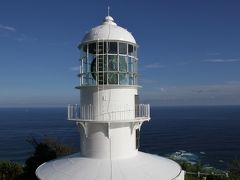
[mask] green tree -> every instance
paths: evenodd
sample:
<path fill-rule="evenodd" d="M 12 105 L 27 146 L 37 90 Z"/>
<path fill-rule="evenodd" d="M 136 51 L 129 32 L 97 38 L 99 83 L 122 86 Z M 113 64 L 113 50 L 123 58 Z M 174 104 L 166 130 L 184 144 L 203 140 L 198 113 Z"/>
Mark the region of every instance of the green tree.
<path fill-rule="evenodd" d="M 230 173 L 230 179 L 233 180 L 240 180 L 240 160 L 238 159 L 236 159 L 234 160 L 230 163 L 229 169 Z"/>
<path fill-rule="evenodd" d="M 0 179 L 3 180 L 12 180 L 16 179 L 19 175 L 23 173 L 23 166 L 20 164 L 15 162 L 9 161 L 0 161 Z"/>
<path fill-rule="evenodd" d="M 59 141 L 55 139 L 46 137 L 39 141 L 35 139 L 37 138 L 31 137 L 28 141 L 35 149 L 35 150 L 32 156 L 31 156 L 26 160 L 24 169 L 24 173 L 18 177 L 19 180 L 28 179 L 34 180 L 38 178 L 35 176 L 35 172 L 37 168 L 38 167 L 45 162 L 49 161 L 62 156 L 71 154 L 73 152 L 73 148 L 66 145 Z"/>

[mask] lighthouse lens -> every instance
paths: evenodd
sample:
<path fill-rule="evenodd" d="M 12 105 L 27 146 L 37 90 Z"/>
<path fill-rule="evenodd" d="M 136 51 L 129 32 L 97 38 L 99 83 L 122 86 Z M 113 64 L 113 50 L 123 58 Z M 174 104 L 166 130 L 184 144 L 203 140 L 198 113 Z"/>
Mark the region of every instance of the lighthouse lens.
<path fill-rule="evenodd" d="M 108 55 L 108 71 L 117 71 L 118 69 L 118 62 L 117 55 Z"/>
<path fill-rule="evenodd" d="M 127 57 L 125 56 L 119 56 L 119 72 L 120 70 L 119 79 L 119 84 L 123 84 L 124 85 L 128 84 L 128 80 L 127 67 Z"/>
<path fill-rule="evenodd" d="M 121 85 L 137 85 L 137 66 L 136 49 L 137 49 L 135 45 L 123 42 L 115 42 L 111 41 L 109 42 L 101 42 L 85 44 L 82 48 L 83 57 L 81 59 L 81 70 L 79 76 L 82 80 L 81 83 L 85 85 L 87 84 L 90 85 L 116 84 Z"/>
<path fill-rule="evenodd" d="M 119 68 L 120 72 L 127 72 L 127 57 L 125 56 L 119 56 Z"/>

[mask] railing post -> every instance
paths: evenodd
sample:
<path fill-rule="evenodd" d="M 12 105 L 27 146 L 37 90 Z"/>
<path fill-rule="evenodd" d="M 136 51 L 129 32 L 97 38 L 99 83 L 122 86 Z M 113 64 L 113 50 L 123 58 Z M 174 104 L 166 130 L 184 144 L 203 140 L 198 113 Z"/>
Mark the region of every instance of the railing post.
<path fill-rule="evenodd" d="M 150 104 L 148 104 L 148 116 L 150 119 Z"/>
<path fill-rule="evenodd" d="M 91 105 L 90 103 L 89 108 L 90 114 L 88 115 L 90 115 L 89 119 L 92 119 L 92 110 Z"/>
<path fill-rule="evenodd" d="M 67 110 L 68 114 L 68 121 L 70 119 L 69 116 L 69 109 L 70 105 L 68 103 L 68 112 Z"/>
<path fill-rule="evenodd" d="M 80 119 L 83 119 L 83 106 L 81 106 L 80 109 Z"/>
<path fill-rule="evenodd" d="M 90 115 L 89 110 L 89 104 L 87 107 L 87 119 L 89 119 L 89 113 Z"/>
<path fill-rule="evenodd" d="M 74 119 L 73 115 L 74 111 L 73 107 L 74 109 L 74 106 L 71 106 L 71 119 Z"/>
<path fill-rule="evenodd" d="M 83 119 L 87 119 L 85 117 L 85 104 L 83 107 Z"/>
<path fill-rule="evenodd" d="M 75 119 L 79 118 L 78 117 L 78 106 L 79 105 L 75 104 L 75 110 L 74 108 L 75 114 Z"/>
<path fill-rule="evenodd" d="M 145 117 L 148 117 L 148 104 L 146 104 L 146 112 Z"/>
<path fill-rule="evenodd" d="M 103 119 L 105 119 L 105 117 L 109 120 L 113 121 L 118 120 L 122 121 L 123 120 L 129 120 L 129 115 L 133 113 L 135 116 L 135 118 L 139 118 L 141 119 L 146 118 L 150 118 L 150 105 L 148 104 L 137 104 L 134 109 L 128 108 L 124 108 L 123 110 L 117 111 L 108 112 L 108 113 L 104 115 Z M 70 120 L 94 120 L 94 118 L 96 118 L 94 113 L 95 109 L 93 105 L 92 104 L 86 105 L 81 106 L 76 104 L 74 105 L 72 105 L 68 104 L 67 109 L 67 118 Z M 97 118 L 99 118 L 98 116 L 97 114 Z"/>

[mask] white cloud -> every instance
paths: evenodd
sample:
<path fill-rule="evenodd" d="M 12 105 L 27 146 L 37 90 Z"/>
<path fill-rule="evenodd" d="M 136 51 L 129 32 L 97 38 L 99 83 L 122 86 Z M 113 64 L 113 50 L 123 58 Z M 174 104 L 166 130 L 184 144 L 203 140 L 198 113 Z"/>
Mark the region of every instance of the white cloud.
<path fill-rule="evenodd" d="M 145 103 L 149 103 L 153 105 L 210 105 L 240 105 L 240 85 L 239 81 L 231 81 L 220 84 L 200 85 L 178 86 L 173 86 L 155 85 L 155 88 L 148 89 L 143 86 L 144 90 L 142 93 L 142 98 Z"/>
<path fill-rule="evenodd" d="M 204 60 L 204 62 L 217 63 L 227 63 L 236 62 L 240 62 L 240 59 L 226 59 L 217 58 L 213 59 L 208 59 Z"/>
<path fill-rule="evenodd" d="M 239 85 L 240 87 L 240 81 L 232 80 L 231 81 L 227 81 L 226 84 L 235 85 Z"/>
<path fill-rule="evenodd" d="M 7 26 L 0 24 L 0 37 L 8 38 L 9 39 L 20 42 L 30 42 L 38 40 L 37 38 L 33 37 L 31 37 L 23 33 L 21 33 L 17 32 L 16 28 L 8 26 Z"/>
<path fill-rule="evenodd" d="M 0 24 L 0 30 L 8 31 L 12 32 L 16 32 L 16 28 L 4 25 Z"/>
<path fill-rule="evenodd" d="M 145 65 L 145 68 L 154 69 L 164 68 L 167 66 L 163 65 L 159 64 L 160 63 L 153 63 L 151 64 Z"/>

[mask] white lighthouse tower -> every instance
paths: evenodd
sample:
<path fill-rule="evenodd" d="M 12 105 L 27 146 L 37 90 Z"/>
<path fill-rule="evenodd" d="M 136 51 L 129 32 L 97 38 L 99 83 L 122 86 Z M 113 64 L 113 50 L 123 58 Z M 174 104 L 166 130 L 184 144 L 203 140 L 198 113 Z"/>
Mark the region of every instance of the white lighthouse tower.
<path fill-rule="evenodd" d="M 132 34 L 125 29 L 117 25 L 111 16 L 107 16 L 101 25 L 90 30 L 85 36 L 79 46 L 81 51 L 79 79 L 80 77 L 80 85 L 76 88 L 80 89 L 80 105 L 69 105 L 68 110 L 68 119 L 76 122 L 80 133 L 80 153 L 44 163 L 36 170 L 36 174 L 39 179 L 46 180 L 115 180 L 184 180 L 184 172 L 176 162 L 162 157 L 141 152 L 138 151 L 139 145 L 140 128 L 143 122 L 150 120 L 150 108 L 149 104 L 140 104 L 138 93 L 138 65 L 137 50 L 138 46 Z"/>

